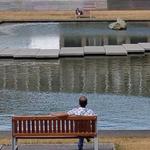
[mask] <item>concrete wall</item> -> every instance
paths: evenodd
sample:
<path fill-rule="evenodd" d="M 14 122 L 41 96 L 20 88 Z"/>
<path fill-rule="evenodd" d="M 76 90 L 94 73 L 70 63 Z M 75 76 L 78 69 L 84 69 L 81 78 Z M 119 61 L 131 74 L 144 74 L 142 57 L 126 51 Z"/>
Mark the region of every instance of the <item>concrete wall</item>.
<path fill-rule="evenodd" d="M 124 9 L 122 10 L 131 9 L 150 9 L 150 0 L 0 0 L 0 10 L 74 10 L 78 7 L 81 8 L 88 7 L 101 10 L 106 9 L 113 10 L 117 10 Z"/>
<path fill-rule="evenodd" d="M 75 10 L 77 7 L 82 8 L 87 7 L 97 9 L 107 9 L 107 0 L 0 0 L 0 10 Z"/>
<path fill-rule="evenodd" d="M 128 9 L 132 10 L 139 9 L 143 10 L 144 9 L 150 9 L 150 0 L 107 0 L 108 2 L 108 9 L 113 10 L 115 10 L 126 9 L 124 10 Z"/>

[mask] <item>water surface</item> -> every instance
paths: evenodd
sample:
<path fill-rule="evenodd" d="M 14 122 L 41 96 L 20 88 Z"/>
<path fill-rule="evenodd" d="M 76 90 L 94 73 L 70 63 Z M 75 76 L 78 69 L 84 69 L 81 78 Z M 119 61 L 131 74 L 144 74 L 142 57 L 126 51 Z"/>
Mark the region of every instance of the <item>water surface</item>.
<path fill-rule="evenodd" d="M 98 123 L 98 129 L 150 129 L 150 81 L 150 55 L 146 56 L 115 57 L 96 57 L 88 58 L 90 57 L 80 58 L 65 58 L 57 60 L 9 60 L 0 60 L 0 130 L 10 130 L 11 126 L 10 116 L 14 114 L 46 114 L 57 111 L 67 111 L 78 105 L 78 99 L 80 95 L 85 94 L 89 99 L 88 107 L 92 108 L 98 115 L 99 122 Z"/>
<path fill-rule="evenodd" d="M 73 23 L 74 22 L 70 23 L 41 23 L 11 24 L 4 24 L 0 26 L 0 47 L 1 49 L 6 48 L 28 48 L 49 49 L 59 49 L 62 47 L 74 47 L 91 46 L 114 45 L 119 45 L 127 43 L 131 43 L 148 42 L 150 41 L 150 23 L 148 22 L 130 22 L 129 21 L 127 30 L 123 31 L 116 31 L 108 29 L 109 22 L 87 22 L 77 23 L 79 22 Z"/>
<path fill-rule="evenodd" d="M 64 58 L 56 60 L 4 60 L 0 59 L 0 130 L 11 130 L 11 116 L 15 114 L 47 114 L 56 111 L 67 111 L 76 106 L 77 106 L 79 96 L 83 94 L 88 96 L 89 100 L 89 107 L 93 109 L 98 115 L 99 120 L 98 125 L 98 129 L 150 129 L 150 63 L 150 55 L 146 54 L 145 56 L 111 57 L 95 57 L 73 58 Z M 77 47 L 84 46 L 89 46 L 112 45 L 128 43 L 149 42 L 150 40 L 150 33 L 149 22 L 145 23 L 141 22 L 128 23 L 128 29 L 125 31 L 118 31 L 108 30 L 108 22 L 90 23 L 83 22 L 85 23 L 46 23 L 8 24 L 2 24 L 0 27 L 0 49 L 7 48 L 22 48 L 55 49 L 59 49 L 62 47 L 68 47 L 73 46 Z"/>

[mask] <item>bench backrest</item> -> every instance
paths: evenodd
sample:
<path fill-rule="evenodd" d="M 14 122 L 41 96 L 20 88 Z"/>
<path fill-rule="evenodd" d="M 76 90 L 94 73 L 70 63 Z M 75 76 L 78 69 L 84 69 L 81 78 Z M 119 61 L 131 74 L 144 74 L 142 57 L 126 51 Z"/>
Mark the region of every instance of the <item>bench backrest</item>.
<path fill-rule="evenodd" d="M 97 117 L 95 116 L 69 116 L 65 117 L 47 116 L 14 116 L 12 119 L 12 136 L 15 137 L 26 137 L 24 136 L 31 137 L 37 137 L 35 136 L 44 137 L 76 137 L 80 136 L 87 137 L 95 137 L 97 133 L 96 132 L 96 125 Z"/>

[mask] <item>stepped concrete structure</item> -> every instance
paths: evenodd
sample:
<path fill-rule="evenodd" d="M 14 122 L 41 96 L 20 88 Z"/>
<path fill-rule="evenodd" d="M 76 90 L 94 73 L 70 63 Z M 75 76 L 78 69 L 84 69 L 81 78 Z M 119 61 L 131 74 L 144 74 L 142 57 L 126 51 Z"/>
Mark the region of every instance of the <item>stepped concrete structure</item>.
<path fill-rule="evenodd" d="M 108 46 L 104 46 L 104 47 L 106 51 L 106 55 L 111 55 L 109 56 L 114 55 L 127 55 L 127 52 L 123 46 L 117 45 L 116 46 L 112 45 L 106 45 Z"/>
<path fill-rule="evenodd" d="M 143 49 L 144 47 L 145 52 L 149 52 L 150 50 L 150 43 L 139 43 L 139 44 Z"/>
<path fill-rule="evenodd" d="M 39 58 L 45 59 L 43 58 L 50 58 L 48 59 L 54 58 L 58 59 L 60 57 L 82 57 L 88 55 L 94 55 L 99 56 L 103 55 L 108 56 L 127 56 L 131 54 L 136 54 L 134 55 L 141 54 L 146 54 L 150 52 L 150 43 L 141 43 L 137 44 L 131 44 L 113 45 L 95 46 L 74 47 L 63 47 L 59 49 L 1 49 L 0 52 L 0 58 Z"/>
<path fill-rule="evenodd" d="M 149 10 L 150 8 L 150 1 L 148 0 L 0 0 L 0 10 L 40 10 L 73 10 L 79 7 L 80 8 L 88 8 L 98 10 L 107 10 L 105 9 L 112 10 Z"/>
<path fill-rule="evenodd" d="M 21 49 L 19 50 L 15 52 L 17 53 L 14 53 L 14 58 L 35 58 L 36 54 L 39 52 L 39 49 Z M 14 50 L 13 49 L 13 51 L 14 51 Z"/>
<path fill-rule="evenodd" d="M 107 9 L 107 0 L 0 0 L 0 10 L 75 10 L 77 8 L 82 8 L 80 9 L 88 8 L 93 10 L 94 9 L 98 10 L 103 9 Z"/>
<path fill-rule="evenodd" d="M 103 46 L 84 46 L 84 55 L 105 55 L 105 50 Z"/>
<path fill-rule="evenodd" d="M 148 0 L 107 0 L 107 6 L 108 10 L 149 10 L 150 8 L 150 1 Z"/>
<path fill-rule="evenodd" d="M 126 50 L 128 53 L 144 53 L 145 52 L 144 48 L 137 44 L 123 44 L 123 46 Z"/>
<path fill-rule="evenodd" d="M 63 56 L 65 57 L 68 56 L 79 56 L 77 57 L 81 56 L 85 56 L 84 55 L 83 47 L 64 47 L 62 48 L 61 48 L 60 52 L 60 56 L 64 57 Z"/>

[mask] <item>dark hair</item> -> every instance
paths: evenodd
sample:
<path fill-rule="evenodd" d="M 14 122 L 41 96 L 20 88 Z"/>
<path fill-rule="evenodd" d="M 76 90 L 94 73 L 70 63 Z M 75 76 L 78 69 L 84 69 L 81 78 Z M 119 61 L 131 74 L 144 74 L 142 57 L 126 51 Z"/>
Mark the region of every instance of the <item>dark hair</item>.
<path fill-rule="evenodd" d="M 79 101 L 79 105 L 82 107 L 86 107 L 87 103 L 87 97 L 83 96 L 80 96 Z"/>

